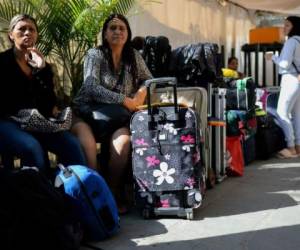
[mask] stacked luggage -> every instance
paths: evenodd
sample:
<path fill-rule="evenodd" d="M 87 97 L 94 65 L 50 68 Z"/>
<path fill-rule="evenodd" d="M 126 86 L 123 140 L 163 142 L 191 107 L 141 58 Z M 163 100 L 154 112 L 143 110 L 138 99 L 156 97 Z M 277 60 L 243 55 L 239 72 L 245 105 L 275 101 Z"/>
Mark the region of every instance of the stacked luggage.
<path fill-rule="evenodd" d="M 221 59 L 221 55 L 218 51 L 218 44 L 206 43 L 188 44 L 172 50 L 167 37 L 161 36 L 153 37 L 155 36 L 147 36 L 145 39 L 142 55 L 150 71 L 154 77 L 175 76 L 178 80 L 178 86 L 186 87 L 190 87 L 194 86 L 201 87 L 208 89 L 209 83 L 222 82 Z"/>
<path fill-rule="evenodd" d="M 202 186 L 213 186 L 214 181 L 221 182 L 226 175 L 233 175 L 242 176 L 244 167 L 256 159 L 270 154 L 269 152 L 265 153 L 261 148 L 268 149 L 272 143 L 267 143 L 271 131 L 279 130 L 273 133 L 278 137 L 280 129 L 275 122 L 270 122 L 270 115 L 262 116 L 257 116 L 256 109 L 256 84 L 251 77 L 241 79 L 223 78 L 221 68 L 221 60 L 217 45 L 206 43 L 196 43 L 182 46 L 171 51 L 169 46 L 164 46 L 165 55 L 168 55 L 162 67 L 153 65 L 148 59 L 155 54 L 155 50 L 146 50 L 143 55 L 150 70 L 155 77 L 168 76 L 173 76 L 177 78 L 179 87 L 170 92 L 170 87 L 163 86 L 167 82 L 174 87 L 172 82 L 177 80 L 168 78 L 153 79 L 153 81 L 162 88 L 156 88 L 152 96 L 148 92 L 148 111 L 141 111 L 135 114 L 131 121 L 133 152 L 133 172 L 137 187 L 138 201 L 146 218 L 152 215 L 175 215 L 192 218 L 192 208 L 201 205 L 193 195 L 198 194 L 203 194 Z M 175 133 L 184 133 L 185 129 L 197 126 L 191 136 L 199 139 L 194 142 L 193 150 L 198 149 L 194 153 L 201 156 L 198 166 L 185 159 L 186 155 L 179 153 L 185 146 Z M 198 95 L 207 97 L 196 98 L 206 100 L 206 105 L 202 101 L 200 107 L 190 103 L 190 95 L 194 97 Z M 165 157 L 167 151 L 177 152 L 178 156 L 172 155 L 171 157 L 175 162 L 173 168 Z M 188 188 L 182 178 L 182 173 L 196 181 Z M 177 98 L 183 98 L 188 107 L 177 106 Z M 186 127 L 189 122 L 185 114 L 192 113 L 192 127 Z M 279 136 L 276 149 L 282 148 L 282 136 Z M 202 178 L 191 169 L 200 169 Z M 161 38 L 155 38 L 151 37 L 152 41 L 158 42 Z M 164 69 L 162 73 L 156 74 L 158 68 Z M 151 106 L 150 102 L 161 103 L 156 106 Z M 193 201 L 187 201 L 189 196 L 194 197 Z M 160 174 L 165 174 L 165 179 L 160 179 Z M 161 163 L 165 163 L 163 168 L 159 167 Z M 179 166 L 178 162 L 185 162 Z M 273 117 L 271 121 L 277 121 Z M 268 97 L 269 102 L 273 99 Z M 175 104 L 170 106 L 170 102 Z M 185 164 L 189 162 L 189 167 Z"/>
<path fill-rule="evenodd" d="M 226 117 L 227 125 L 227 136 L 232 138 L 227 140 L 228 144 L 233 143 L 239 144 L 233 141 L 241 141 L 243 156 L 244 165 L 247 165 L 256 159 L 255 141 L 255 137 L 257 125 L 255 114 L 255 104 L 256 100 L 255 89 L 255 84 L 252 78 L 248 77 L 243 79 L 226 79 L 227 89 Z M 233 148 L 229 145 L 229 150 L 232 153 Z M 241 170 L 237 174 L 241 175 Z M 241 166 L 238 167 L 241 169 Z"/>
<path fill-rule="evenodd" d="M 220 55 L 218 52 L 218 45 L 210 43 L 198 43 L 196 44 L 190 44 L 179 47 L 173 50 L 172 51 L 170 63 L 170 75 L 177 77 L 180 86 L 196 86 L 203 87 L 208 89 L 209 83 L 214 83 L 220 81 L 222 77 L 221 64 Z"/>

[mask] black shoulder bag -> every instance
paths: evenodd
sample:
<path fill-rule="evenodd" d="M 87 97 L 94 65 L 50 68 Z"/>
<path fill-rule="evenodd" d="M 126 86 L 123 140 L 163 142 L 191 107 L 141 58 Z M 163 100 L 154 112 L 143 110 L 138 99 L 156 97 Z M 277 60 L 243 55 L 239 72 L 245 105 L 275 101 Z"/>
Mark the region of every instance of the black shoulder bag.
<path fill-rule="evenodd" d="M 80 109 L 80 115 L 91 127 L 93 131 L 95 137 L 97 141 L 101 141 L 111 135 L 115 131 L 120 128 L 128 125 L 132 114 L 126 107 L 121 104 L 111 103 L 95 103 L 91 104 L 89 109 L 84 111 Z M 125 69 L 123 65 L 118 81 L 116 85 L 119 86 L 122 84 L 122 81 L 124 74 Z"/>

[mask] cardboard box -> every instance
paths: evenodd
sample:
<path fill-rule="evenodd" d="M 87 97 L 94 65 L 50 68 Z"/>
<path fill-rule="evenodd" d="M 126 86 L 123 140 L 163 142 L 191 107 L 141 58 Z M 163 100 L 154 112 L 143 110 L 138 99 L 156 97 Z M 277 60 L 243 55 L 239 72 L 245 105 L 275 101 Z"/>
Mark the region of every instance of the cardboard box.
<path fill-rule="evenodd" d="M 279 27 L 260 27 L 262 28 L 257 28 L 251 29 L 249 34 L 250 44 L 265 43 L 275 43 L 275 42 L 279 43 L 283 43 L 285 38 L 283 32 L 283 28 Z"/>

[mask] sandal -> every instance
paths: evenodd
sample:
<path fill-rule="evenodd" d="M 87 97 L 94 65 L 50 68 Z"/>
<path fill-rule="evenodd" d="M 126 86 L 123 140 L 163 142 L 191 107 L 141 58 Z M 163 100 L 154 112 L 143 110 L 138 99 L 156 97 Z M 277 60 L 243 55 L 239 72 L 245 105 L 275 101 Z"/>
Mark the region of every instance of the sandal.
<path fill-rule="evenodd" d="M 285 149 L 282 150 L 278 152 L 277 151 L 276 157 L 280 159 L 284 159 L 295 158 L 299 156 L 297 154 L 293 154 L 289 151 L 291 150 Z"/>

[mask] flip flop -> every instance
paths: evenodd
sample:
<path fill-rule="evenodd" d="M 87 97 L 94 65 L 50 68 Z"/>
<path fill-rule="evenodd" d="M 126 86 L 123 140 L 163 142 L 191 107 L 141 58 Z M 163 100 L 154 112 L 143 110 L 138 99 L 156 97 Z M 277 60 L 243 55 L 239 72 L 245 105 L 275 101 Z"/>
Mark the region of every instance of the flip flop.
<path fill-rule="evenodd" d="M 276 157 L 280 159 L 284 159 L 295 158 L 299 156 L 296 154 L 292 154 L 288 149 L 284 149 L 276 153 Z"/>

